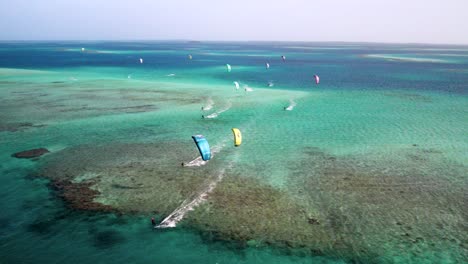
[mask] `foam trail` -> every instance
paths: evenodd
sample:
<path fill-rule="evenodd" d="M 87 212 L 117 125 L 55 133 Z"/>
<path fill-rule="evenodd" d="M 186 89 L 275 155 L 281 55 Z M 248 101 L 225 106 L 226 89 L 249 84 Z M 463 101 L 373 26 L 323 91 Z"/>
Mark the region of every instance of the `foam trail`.
<path fill-rule="evenodd" d="M 296 103 L 293 99 L 290 99 L 290 104 L 289 106 L 285 108 L 285 110 L 290 111 L 292 111 L 297 104 Z"/>
<path fill-rule="evenodd" d="M 228 104 L 221 110 L 211 114 L 207 116 L 204 117 L 210 119 L 218 117 L 220 114 L 230 109 L 232 105 L 231 101 L 230 103 L 229 101 Z"/>
<path fill-rule="evenodd" d="M 215 179 L 210 182 L 199 192 L 196 195 L 192 196 L 194 198 L 184 200 L 181 205 L 177 208 L 162 221 L 159 225 L 155 226 L 155 228 L 169 228 L 176 227 L 177 223 L 181 221 L 187 212 L 194 210 L 194 208 L 206 200 L 209 193 L 213 191 L 219 182 L 224 178 L 226 169 L 229 169 L 233 167 L 234 162 L 232 160 L 226 168 L 221 169 L 217 175 Z M 225 145 L 225 140 L 220 148 L 217 149 L 218 153 Z"/>
<path fill-rule="evenodd" d="M 439 63 L 448 63 L 452 62 L 449 60 L 430 58 L 410 57 L 400 56 L 396 56 L 384 54 L 366 54 L 368 55 L 363 55 L 364 57 L 371 58 L 377 58 L 384 59 L 388 61 L 393 61 L 414 62 L 420 62 Z"/>
<path fill-rule="evenodd" d="M 184 167 L 192 167 L 194 166 L 199 167 L 207 164 L 208 162 L 209 161 L 204 161 L 201 156 L 200 156 L 195 159 L 189 162 L 183 164 Z M 218 153 L 226 146 L 226 140 L 222 142 L 220 146 L 216 146 L 211 149 L 211 158 L 212 158 Z"/>
<path fill-rule="evenodd" d="M 231 102 L 228 102 L 227 106 L 226 104 L 226 107 L 216 113 L 220 114 L 228 110 L 232 107 L 232 103 Z"/>
<path fill-rule="evenodd" d="M 245 85 L 244 88 L 246 92 L 251 92 L 254 90 L 251 88 L 247 85 Z"/>
<path fill-rule="evenodd" d="M 195 166 L 197 167 L 205 165 L 208 162 L 201 159 L 203 158 L 201 156 L 187 163 L 183 163 L 183 166 L 186 167 L 191 167 Z"/>
<path fill-rule="evenodd" d="M 187 212 L 194 210 L 194 208 L 200 204 L 205 201 L 209 193 L 213 191 L 217 184 L 224 178 L 225 172 L 225 168 L 223 168 L 217 175 L 215 179 L 208 184 L 203 190 L 196 195 L 194 199 L 191 200 L 187 199 L 175 210 L 168 216 L 158 225 L 154 228 L 169 228 L 176 227 L 177 223 L 181 221 Z M 229 167 L 232 167 L 231 163 Z"/>
<path fill-rule="evenodd" d="M 206 118 L 210 119 L 218 117 L 218 113 L 213 113 L 205 117 Z"/>
<path fill-rule="evenodd" d="M 172 77 L 176 75 L 177 74 L 172 73 L 165 76 Z"/>
<path fill-rule="evenodd" d="M 210 96 L 207 101 L 207 104 L 201 108 L 203 109 L 201 110 L 211 110 L 213 108 L 214 102 Z"/>

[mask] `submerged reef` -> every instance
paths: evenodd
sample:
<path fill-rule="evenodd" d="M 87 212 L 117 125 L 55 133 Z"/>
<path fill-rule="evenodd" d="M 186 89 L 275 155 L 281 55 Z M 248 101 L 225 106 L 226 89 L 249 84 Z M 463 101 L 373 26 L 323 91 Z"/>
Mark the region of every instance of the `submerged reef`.
<path fill-rule="evenodd" d="M 36 149 L 26 150 L 12 154 L 12 157 L 19 158 L 26 158 L 30 159 L 31 158 L 36 158 L 41 156 L 45 154 L 51 152 L 45 148 L 38 148 Z"/>
<path fill-rule="evenodd" d="M 26 130 L 32 128 L 37 128 L 47 126 L 45 125 L 35 125 L 32 123 L 27 122 L 15 123 L 16 122 L 10 123 L 4 123 L 0 121 L 0 132 L 18 132 Z"/>
<path fill-rule="evenodd" d="M 464 174 L 466 167 L 443 158 L 443 151 L 410 145 L 398 150 L 398 155 L 385 153 L 371 155 L 335 156 L 313 147 L 303 147 L 300 158 L 288 166 L 287 184 L 283 187 L 272 186 L 256 177 L 256 172 L 252 171 L 249 175 L 234 166 L 223 171 L 224 177 L 212 192 L 207 195 L 206 201 L 187 214 L 179 225 L 199 231 L 206 240 L 235 243 L 242 247 L 274 246 L 303 254 L 321 254 L 337 256 L 347 259 L 369 262 L 392 262 L 392 257 L 411 261 L 422 251 L 437 254 L 454 254 L 454 258 L 467 254 L 466 224 L 468 217 L 465 209 L 467 185 Z M 145 213 L 157 213 L 161 220 L 187 199 L 193 197 L 215 178 L 220 169 L 226 167 L 226 161 L 220 158 L 200 167 L 181 167 L 179 162 L 192 159 L 197 154 L 184 152 L 186 146 L 178 141 L 165 144 L 116 144 L 100 146 L 80 146 L 69 148 L 47 156 L 41 162 L 40 175 L 52 179 L 52 185 L 70 206 L 77 209 Z"/>
<path fill-rule="evenodd" d="M 90 182 L 86 183 L 73 183 L 67 180 L 55 180 L 49 185 L 56 191 L 58 196 L 62 198 L 68 205 L 75 209 L 82 210 L 96 211 L 100 211 L 109 212 L 115 210 L 110 206 L 101 204 L 94 201 L 94 199 L 99 193 L 99 192 L 90 188 L 93 183 Z"/>

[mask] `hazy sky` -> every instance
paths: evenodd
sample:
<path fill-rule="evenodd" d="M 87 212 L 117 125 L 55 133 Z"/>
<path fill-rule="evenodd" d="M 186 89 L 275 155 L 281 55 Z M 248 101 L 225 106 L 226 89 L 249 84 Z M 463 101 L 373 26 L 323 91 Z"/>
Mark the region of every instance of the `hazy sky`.
<path fill-rule="evenodd" d="M 0 40 L 151 40 L 174 39 L 209 40 L 272 40 L 295 41 L 346 41 L 443 43 L 468 44 L 468 0 L 312 0 L 164 0 L 126 0 L 0 0 Z"/>

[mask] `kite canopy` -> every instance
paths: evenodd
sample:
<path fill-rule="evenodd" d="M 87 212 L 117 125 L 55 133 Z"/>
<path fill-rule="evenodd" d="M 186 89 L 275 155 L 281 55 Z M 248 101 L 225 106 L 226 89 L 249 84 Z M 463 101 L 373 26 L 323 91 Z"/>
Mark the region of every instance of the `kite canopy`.
<path fill-rule="evenodd" d="M 320 77 L 318 75 L 314 75 L 314 77 L 316 84 L 319 84 L 320 82 Z"/>
<path fill-rule="evenodd" d="M 232 130 L 234 137 L 234 145 L 237 147 L 241 145 L 242 141 L 242 136 L 240 130 L 236 128 L 232 128 Z"/>
<path fill-rule="evenodd" d="M 203 160 L 206 161 L 211 159 L 211 153 L 210 148 L 208 142 L 204 136 L 202 135 L 193 135 L 192 137 L 198 149 Z"/>

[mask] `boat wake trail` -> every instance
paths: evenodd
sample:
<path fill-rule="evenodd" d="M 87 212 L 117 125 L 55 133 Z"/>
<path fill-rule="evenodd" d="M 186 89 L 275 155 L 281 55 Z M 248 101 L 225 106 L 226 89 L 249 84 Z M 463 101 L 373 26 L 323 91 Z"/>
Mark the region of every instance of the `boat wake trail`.
<path fill-rule="evenodd" d="M 296 103 L 293 99 L 290 99 L 290 103 L 288 107 L 285 107 L 285 110 L 290 111 L 292 111 L 297 104 Z"/>

